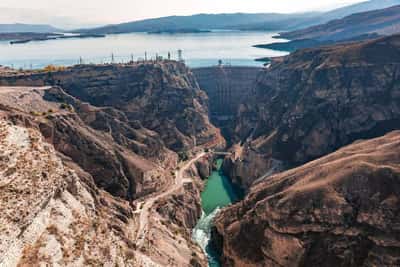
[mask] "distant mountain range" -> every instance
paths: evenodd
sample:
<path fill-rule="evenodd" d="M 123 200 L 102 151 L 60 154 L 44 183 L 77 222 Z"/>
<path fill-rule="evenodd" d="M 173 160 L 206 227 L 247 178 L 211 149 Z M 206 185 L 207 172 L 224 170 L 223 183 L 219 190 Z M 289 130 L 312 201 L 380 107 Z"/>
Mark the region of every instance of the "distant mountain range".
<path fill-rule="evenodd" d="M 81 17 L 72 13 L 71 16 L 66 16 L 56 13 L 58 12 L 36 8 L 20 8 L 2 7 L 0 0 L 0 24 L 4 24 L 19 23 L 27 25 L 34 24 L 34 25 L 39 24 L 51 25 L 56 28 L 60 29 L 69 30 L 80 28 L 98 27 L 104 25 L 104 21 L 98 20 L 93 16 L 90 15 L 96 12 L 94 11 L 88 12 L 85 16 L 81 15 Z"/>
<path fill-rule="evenodd" d="M 400 0 L 369 0 L 371 1 L 366 1 L 359 3 L 347 6 L 323 13 L 323 15 L 318 19 L 320 19 L 319 23 L 316 19 L 314 22 L 318 22 L 318 24 L 324 23 L 335 19 L 342 18 L 348 16 L 352 14 L 364 12 L 381 9 L 397 5 L 400 5 Z"/>
<path fill-rule="evenodd" d="M 325 24 L 315 26 L 304 29 L 286 33 L 282 33 L 281 37 L 289 39 L 312 39 L 322 41 L 330 40 L 335 41 L 352 38 L 366 34 L 388 35 L 398 33 L 400 32 L 400 5 L 398 5 L 393 7 L 350 15 L 342 19 L 331 21 Z"/>
<path fill-rule="evenodd" d="M 383 9 L 359 13 L 351 15 L 341 19 L 333 20 L 327 23 L 291 32 L 281 33 L 280 37 L 292 40 L 287 43 L 277 43 L 265 45 L 257 45 L 256 47 L 291 51 L 302 48 L 313 47 L 341 42 L 354 41 L 375 38 L 382 36 L 390 35 L 400 33 L 400 5 L 395 6 Z"/>
<path fill-rule="evenodd" d="M 372 0 L 325 12 L 315 12 L 290 14 L 268 13 L 249 14 L 245 13 L 225 14 L 198 14 L 190 16 L 173 16 L 150 19 L 110 25 L 101 27 L 76 30 L 78 32 L 104 34 L 117 33 L 142 32 L 173 31 L 188 29 L 221 29 L 244 30 L 293 30 L 302 28 L 327 22 L 333 19 L 339 19 L 354 13 L 368 11 L 400 4 L 400 0 Z"/>
<path fill-rule="evenodd" d="M 73 32 L 96 34 L 109 34 L 118 33 L 141 32 L 195 32 L 203 30 L 221 29 L 236 30 L 259 30 L 282 31 L 291 31 L 325 23 L 332 20 L 343 18 L 354 13 L 363 12 L 384 8 L 396 5 L 400 5 L 400 0 L 372 0 L 356 4 L 325 12 L 314 12 L 289 14 L 271 13 L 264 13 L 250 14 L 244 13 L 222 14 L 199 14 L 188 16 L 172 16 L 115 24 L 92 28 L 74 30 Z M 32 24 L 0 24 L 0 33 L 19 32 L 45 33 L 52 32 L 60 32 L 61 30 L 50 25 Z"/>
<path fill-rule="evenodd" d="M 267 29 L 287 28 L 285 22 L 292 21 L 305 21 L 315 16 L 317 13 L 295 14 L 287 14 L 265 13 L 254 14 L 238 13 L 233 14 L 198 14 L 190 16 L 171 16 L 144 20 L 112 25 L 89 29 L 84 29 L 78 30 L 79 32 L 102 33 L 106 34 L 111 33 L 145 32 L 164 31 L 171 31 L 180 30 L 188 28 L 193 29 L 244 29 L 252 25 L 258 25 L 262 23 L 268 24 Z"/>
<path fill-rule="evenodd" d="M 49 25 L 35 24 L 22 24 L 16 23 L 18 24 L 0 24 L 0 33 L 19 33 L 23 32 L 36 33 L 46 33 L 61 32 L 62 30 Z"/>

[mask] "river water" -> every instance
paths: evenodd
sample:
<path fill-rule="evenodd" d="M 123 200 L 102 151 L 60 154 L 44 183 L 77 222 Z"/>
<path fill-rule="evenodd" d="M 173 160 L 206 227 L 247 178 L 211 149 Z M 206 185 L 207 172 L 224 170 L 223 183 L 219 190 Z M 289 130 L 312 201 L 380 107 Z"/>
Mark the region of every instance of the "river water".
<path fill-rule="evenodd" d="M 65 39 L 42 41 L 11 45 L 8 41 L 0 41 L 0 65 L 12 66 L 16 68 L 41 68 L 49 64 L 60 65 L 70 65 L 77 64 L 81 56 L 84 63 L 106 63 L 111 61 L 111 55 L 114 54 L 114 62 L 126 62 L 132 59 L 144 58 L 146 51 L 148 59 L 153 58 L 157 55 L 166 57 L 170 51 L 172 59 L 177 59 L 177 50 L 181 49 L 187 65 L 191 67 L 196 67 L 217 65 L 219 59 L 232 65 L 261 66 L 263 62 L 255 62 L 255 58 L 278 56 L 288 54 L 284 52 L 251 47 L 257 44 L 263 44 L 285 40 L 272 38 L 277 32 L 214 31 L 210 32 L 189 34 L 157 34 L 137 33 L 108 35 L 104 38 L 72 39 Z"/>
<path fill-rule="evenodd" d="M 203 212 L 202 216 L 193 231 L 193 239 L 207 254 L 210 267 L 220 267 L 219 256 L 214 249 L 210 245 L 211 229 L 213 225 L 213 220 L 221 208 L 222 208 L 238 200 L 240 195 L 231 182 L 223 173 L 221 167 L 224 159 L 217 159 L 215 163 L 217 167 L 212 173 L 207 180 L 205 188 L 201 196 Z"/>

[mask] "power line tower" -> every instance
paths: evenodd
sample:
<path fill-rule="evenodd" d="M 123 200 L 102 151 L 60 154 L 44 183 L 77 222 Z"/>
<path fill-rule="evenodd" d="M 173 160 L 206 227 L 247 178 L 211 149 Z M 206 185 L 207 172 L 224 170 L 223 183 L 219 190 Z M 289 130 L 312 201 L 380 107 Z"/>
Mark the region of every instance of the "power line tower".
<path fill-rule="evenodd" d="M 114 53 L 112 53 L 111 56 L 111 63 L 114 64 L 115 58 L 114 57 Z"/>
<path fill-rule="evenodd" d="M 183 62 L 184 61 L 183 58 L 182 54 L 183 52 L 180 48 L 178 51 L 178 60 L 179 62 Z"/>

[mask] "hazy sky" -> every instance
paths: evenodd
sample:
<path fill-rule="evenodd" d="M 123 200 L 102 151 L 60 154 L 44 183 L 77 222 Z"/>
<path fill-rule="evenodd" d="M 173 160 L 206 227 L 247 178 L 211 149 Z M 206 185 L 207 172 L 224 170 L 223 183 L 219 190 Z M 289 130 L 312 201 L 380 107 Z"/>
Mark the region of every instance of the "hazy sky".
<path fill-rule="evenodd" d="M 251 12 L 283 12 L 288 13 L 314 10 L 329 9 L 352 3 L 361 2 L 364 0 L 0 0 L 0 8 L 8 8 L 8 12 L 0 12 L 0 24 L 9 19 L 20 20 L 22 16 L 26 20 L 32 19 L 35 24 L 40 17 L 50 16 L 61 17 L 65 19 L 75 20 L 87 23 L 115 23 L 153 17 L 157 17 L 171 15 L 188 15 L 198 13 Z M 35 9 L 36 11 L 30 13 L 30 9 Z M 18 9 L 26 9 L 19 12 Z"/>

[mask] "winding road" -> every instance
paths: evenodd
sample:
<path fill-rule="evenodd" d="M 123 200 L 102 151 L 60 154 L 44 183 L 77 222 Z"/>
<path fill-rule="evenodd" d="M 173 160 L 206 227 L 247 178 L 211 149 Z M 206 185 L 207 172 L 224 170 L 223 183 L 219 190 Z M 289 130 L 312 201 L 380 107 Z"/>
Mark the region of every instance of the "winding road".
<path fill-rule="evenodd" d="M 175 171 L 175 180 L 173 185 L 165 191 L 161 192 L 158 194 L 149 198 L 144 201 L 137 203 L 138 208 L 136 212 L 140 213 L 139 222 L 139 228 L 136 237 L 137 242 L 136 243 L 137 247 L 142 247 L 146 236 L 149 230 L 148 225 L 151 207 L 153 206 L 156 201 L 169 195 L 170 195 L 182 187 L 184 183 L 188 180 L 183 177 L 186 170 L 194 163 L 207 154 L 206 152 L 201 152 L 195 156 L 195 157 L 188 161 L 181 163 L 181 167 Z"/>

